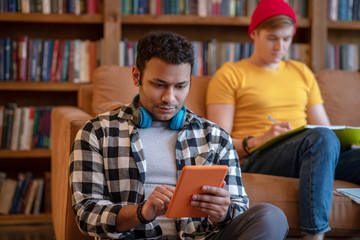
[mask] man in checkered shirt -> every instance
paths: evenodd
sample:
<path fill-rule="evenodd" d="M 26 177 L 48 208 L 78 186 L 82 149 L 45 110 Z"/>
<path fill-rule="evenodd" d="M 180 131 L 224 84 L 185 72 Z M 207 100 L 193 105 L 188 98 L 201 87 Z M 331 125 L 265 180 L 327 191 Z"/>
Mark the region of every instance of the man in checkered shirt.
<path fill-rule="evenodd" d="M 191 85 L 190 78 L 194 60 L 194 55 L 191 43 L 183 37 L 170 32 L 152 32 L 138 41 L 136 66 L 132 68 L 132 78 L 139 91 L 132 103 L 102 114 L 87 122 L 77 134 L 70 157 L 70 181 L 72 193 L 72 201 L 78 226 L 83 233 L 100 239 L 277 239 L 285 239 L 288 229 L 287 221 L 283 212 L 276 207 L 268 204 L 261 204 L 248 209 L 248 200 L 242 181 L 238 157 L 230 136 L 215 124 L 196 115 L 183 106 Z M 204 212 L 209 217 L 197 218 L 166 218 L 165 214 L 182 168 L 187 165 L 228 165 L 228 171 L 222 187 L 203 186 L 204 194 L 194 194 L 189 204 Z"/>

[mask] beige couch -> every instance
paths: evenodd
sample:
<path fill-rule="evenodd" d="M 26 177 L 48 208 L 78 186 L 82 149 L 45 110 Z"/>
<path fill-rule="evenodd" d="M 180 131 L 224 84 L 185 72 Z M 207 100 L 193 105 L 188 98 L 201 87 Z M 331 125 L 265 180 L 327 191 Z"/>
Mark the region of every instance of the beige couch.
<path fill-rule="evenodd" d="M 104 66 L 97 69 L 94 74 L 94 83 L 82 86 L 79 91 L 77 107 L 66 106 L 54 108 L 52 112 L 52 166 L 52 216 L 56 239 L 90 239 L 80 233 L 75 223 L 75 219 L 71 204 L 68 176 L 68 158 L 75 135 L 79 128 L 88 120 L 97 114 L 103 111 L 131 101 L 138 89 L 134 87 L 131 75 L 131 68 L 114 66 Z M 243 179 L 245 187 L 250 199 L 250 205 L 265 202 L 273 204 L 281 208 L 287 216 L 290 227 L 289 236 L 299 236 L 298 187 L 298 179 L 258 174 L 243 173 Z M 360 104 L 360 98 L 356 97 L 360 91 L 360 74 L 338 71 L 324 71 L 317 75 L 318 80 L 326 102 L 325 106 L 333 123 L 337 124 L 360 125 L 360 111 L 355 110 Z M 345 197 L 334 195 L 330 216 L 330 223 L 332 230 L 326 236 L 360 236 L 360 206 L 355 204 Z M 199 115 L 205 116 L 205 95 L 208 82 L 211 77 L 201 77 L 193 76 L 191 89 L 185 105 Z M 360 187 L 356 185 L 342 181 L 335 181 L 334 188 L 343 187 Z"/>

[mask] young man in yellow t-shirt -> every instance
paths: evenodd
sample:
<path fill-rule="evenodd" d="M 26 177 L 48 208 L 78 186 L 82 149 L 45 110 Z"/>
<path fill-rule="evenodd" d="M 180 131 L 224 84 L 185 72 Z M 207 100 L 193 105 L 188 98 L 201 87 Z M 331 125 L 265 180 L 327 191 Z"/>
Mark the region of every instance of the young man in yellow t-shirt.
<path fill-rule="evenodd" d="M 304 234 L 304 239 L 323 239 L 324 233 L 330 230 L 328 219 L 331 203 L 334 174 L 336 179 L 341 179 L 360 184 L 360 149 L 349 150 L 345 152 L 340 152 L 340 145 L 336 136 L 332 131 L 325 128 L 318 128 L 304 131 L 292 137 L 277 143 L 264 150 L 256 151 L 250 154 L 249 150 L 278 135 L 305 124 L 330 125 L 323 103 L 319 88 L 313 73 L 302 63 L 290 60 L 282 61 L 290 45 L 297 28 L 295 14 L 289 5 L 282 0 L 261 0 L 253 14 L 248 32 L 254 43 L 254 51 L 249 58 L 233 63 L 226 63 L 216 72 L 209 85 L 207 96 L 207 118 L 215 122 L 231 134 L 239 157 L 244 159 L 241 167 L 244 172 L 252 172 L 300 178 L 299 194 L 300 202 L 300 226 Z M 275 123 L 269 120 L 268 115 L 277 121 Z"/>

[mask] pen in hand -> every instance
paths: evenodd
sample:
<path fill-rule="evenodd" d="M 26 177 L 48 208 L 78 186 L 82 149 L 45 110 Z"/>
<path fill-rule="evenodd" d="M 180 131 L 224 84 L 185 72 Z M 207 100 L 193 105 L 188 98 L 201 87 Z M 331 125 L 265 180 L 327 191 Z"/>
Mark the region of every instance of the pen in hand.
<path fill-rule="evenodd" d="M 268 116 L 269 121 L 270 120 L 275 124 L 278 122 L 275 120 L 270 116 Z"/>

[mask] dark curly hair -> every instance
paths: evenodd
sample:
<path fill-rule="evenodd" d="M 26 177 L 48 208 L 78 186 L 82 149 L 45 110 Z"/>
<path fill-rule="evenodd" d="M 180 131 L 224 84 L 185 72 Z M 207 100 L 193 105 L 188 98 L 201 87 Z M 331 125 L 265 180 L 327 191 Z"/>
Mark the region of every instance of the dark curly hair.
<path fill-rule="evenodd" d="M 166 62 L 172 64 L 176 64 L 189 63 L 191 66 L 191 73 L 193 68 L 194 58 L 194 52 L 192 44 L 184 37 L 172 32 L 158 31 L 147 33 L 143 38 L 138 41 L 137 52 L 136 65 L 140 72 L 140 86 L 141 84 L 142 75 L 148 61 L 153 57 L 157 57 Z"/>

